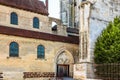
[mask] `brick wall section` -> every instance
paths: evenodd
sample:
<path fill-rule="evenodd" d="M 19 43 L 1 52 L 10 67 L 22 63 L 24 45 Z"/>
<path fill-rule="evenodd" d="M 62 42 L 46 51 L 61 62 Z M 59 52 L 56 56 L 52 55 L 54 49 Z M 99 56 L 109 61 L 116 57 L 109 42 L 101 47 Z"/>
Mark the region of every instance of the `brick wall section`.
<path fill-rule="evenodd" d="M 55 73 L 53 72 L 24 72 L 24 74 L 23 78 L 35 78 L 48 77 L 54 77 L 55 75 Z"/>

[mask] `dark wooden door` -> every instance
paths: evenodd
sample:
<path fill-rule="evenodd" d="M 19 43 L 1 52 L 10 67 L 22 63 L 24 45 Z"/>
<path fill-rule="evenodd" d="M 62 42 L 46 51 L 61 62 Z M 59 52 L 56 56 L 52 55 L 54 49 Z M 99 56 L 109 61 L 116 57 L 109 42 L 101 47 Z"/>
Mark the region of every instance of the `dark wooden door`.
<path fill-rule="evenodd" d="M 60 77 L 69 77 L 69 65 L 64 65 L 58 64 L 57 67 L 57 76 Z"/>

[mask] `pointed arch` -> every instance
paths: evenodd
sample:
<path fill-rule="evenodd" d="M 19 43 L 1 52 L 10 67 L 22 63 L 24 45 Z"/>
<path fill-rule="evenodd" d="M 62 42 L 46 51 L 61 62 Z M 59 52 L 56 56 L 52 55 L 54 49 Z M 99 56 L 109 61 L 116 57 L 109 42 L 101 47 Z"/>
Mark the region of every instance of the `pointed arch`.
<path fill-rule="evenodd" d="M 67 55 L 68 53 L 68 55 L 71 59 L 71 62 L 69 63 L 74 63 L 74 58 L 72 54 L 70 53 L 72 52 L 70 52 L 64 48 L 62 48 L 58 51 L 57 52 L 57 53 L 55 57 L 55 62 L 57 65 L 57 60 L 60 54 L 62 54 L 64 51 Z"/>
<path fill-rule="evenodd" d="M 74 58 L 72 54 L 71 55 L 71 51 L 70 53 L 66 48 L 62 48 L 55 53 L 57 53 L 55 57 L 55 70 L 56 74 L 54 75 L 59 76 L 61 75 L 59 74 L 63 74 L 63 76 L 61 77 L 67 76 L 71 76 L 72 78 L 73 74 L 73 70 Z M 61 69 L 62 73 L 60 71 Z M 64 74 L 65 74 L 65 75 L 64 76 Z"/>

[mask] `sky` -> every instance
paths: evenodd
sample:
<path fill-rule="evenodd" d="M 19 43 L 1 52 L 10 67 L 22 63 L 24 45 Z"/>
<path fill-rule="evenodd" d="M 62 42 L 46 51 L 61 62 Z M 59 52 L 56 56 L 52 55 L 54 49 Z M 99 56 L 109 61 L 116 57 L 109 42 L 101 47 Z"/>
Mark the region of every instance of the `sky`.
<path fill-rule="evenodd" d="M 52 17 L 60 19 L 60 5 L 59 0 L 48 0 L 49 6 L 48 10 L 49 8 L 49 16 Z M 43 1 L 45 2 L 45 0 L 40 0 Z"/>

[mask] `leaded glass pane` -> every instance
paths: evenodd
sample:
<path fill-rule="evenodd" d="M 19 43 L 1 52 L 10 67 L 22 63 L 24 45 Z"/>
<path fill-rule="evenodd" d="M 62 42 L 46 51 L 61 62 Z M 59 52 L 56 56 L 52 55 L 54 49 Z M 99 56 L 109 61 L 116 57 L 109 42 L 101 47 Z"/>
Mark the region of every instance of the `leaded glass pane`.
<path fill-rule="evenodd" d="M 44 55 L 45 51 L 44 46 L 40 45 L 39 45 L 37 51 L 37 58 L 44 58 Z"/>
<path fill-rule="evenodd" d="M 39 28 L 39 19 L 36 17 L 34 17 L 33 22 L 33 27 L 35 28 Z"/>
<path fill-rule="evenodd" d="M 18 57 L 19 49 L 18 44 L 16 42 L 12 42 L 11 44 L 10 42 L 10 57 Z"/>

